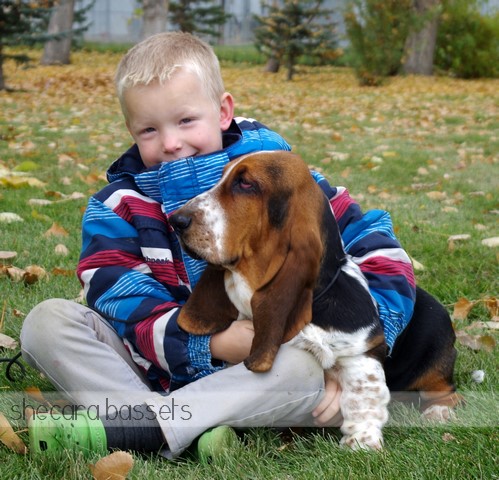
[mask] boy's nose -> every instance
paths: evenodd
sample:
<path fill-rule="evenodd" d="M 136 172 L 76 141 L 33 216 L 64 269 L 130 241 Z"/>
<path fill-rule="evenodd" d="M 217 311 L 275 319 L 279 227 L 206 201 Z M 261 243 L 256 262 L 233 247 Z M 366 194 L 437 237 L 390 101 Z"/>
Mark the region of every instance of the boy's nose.
<path fill-rule="evenodd" d="M 164 136 L 162 143 L 163 151 L 166 153 L 173 153 L 180 150 L 182 148 L 182 144 L 180 140 L 177 136 L 167 135 L 168 136 Z"/>

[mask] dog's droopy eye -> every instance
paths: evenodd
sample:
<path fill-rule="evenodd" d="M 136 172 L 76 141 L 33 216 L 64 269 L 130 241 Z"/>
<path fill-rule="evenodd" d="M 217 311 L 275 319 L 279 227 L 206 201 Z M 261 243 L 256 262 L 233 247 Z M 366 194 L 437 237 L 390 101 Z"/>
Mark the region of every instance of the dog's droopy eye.
<path fill-rule="evenodd" d="M 247 180 L 242 176 L 238 176 L 234 181 L 233 186 L 234 191 L 245 193 L 255 193 L 257 190 L 257 185 Z"/>

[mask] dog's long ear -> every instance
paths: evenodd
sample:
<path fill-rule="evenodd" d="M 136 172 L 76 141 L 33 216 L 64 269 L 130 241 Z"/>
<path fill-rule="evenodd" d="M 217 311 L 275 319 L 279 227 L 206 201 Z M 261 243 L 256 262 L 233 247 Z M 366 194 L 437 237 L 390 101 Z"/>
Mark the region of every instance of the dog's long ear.
<path fill-rule="evenodd" d="M 185 305 L 181 309 L 178 319 L 178 325 L 185 330 L 190 333 L 201 335 L 212 334 L 225 329 L 237 318 L 238 312 L 227 296 L 224 284 L 224 270 L 208 265 Z"/>
<path fill-rule="evenodd" d="M 312 308 L 313 292 L 320 267 L 323 248 L 319 228 L 312 228 L 308 225 L 298 225 L 291 233 L 291 244 L 283 262 L 276 274 L 268 282 L 255 292 L 251 302 L 255 333 L 250 355 L 245 361 L 247 368 L 253 371 L 263 372 L 270 369 L 281 344 L 295 336 L 312 318 Z"/>

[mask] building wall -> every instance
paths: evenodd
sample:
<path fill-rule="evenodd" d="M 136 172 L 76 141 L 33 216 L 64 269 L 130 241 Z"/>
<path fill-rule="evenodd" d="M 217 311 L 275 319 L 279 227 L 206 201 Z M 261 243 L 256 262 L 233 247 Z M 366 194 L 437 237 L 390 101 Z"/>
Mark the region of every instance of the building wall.
<path fill-rule="evenodd" d="M 84 38 L 91 41 L 112 42 L 124 42 L 135 43 L 140 39 L 141 19 L 134 17 L 134 11 L 141 6 L 136 0 L 96 0 L 88 15 L 91 25 Z M 223 43 L 230 44 L 246 44 L 254 41 L 252 32 L 255 26 L 253 14 L 261 14 L 261 0 L 225 0 L 226 11 L 234 16 L 225 24 Z M 324 3 L 325 7 L 335 9 L 334 21 L 340 36 L 344 33 L 344 25 L 342 19 L 342 11 L 348 0 L 329 0 Z M 490 0 L 483 8 L 484 13 L 491 13 L 499 8 L 499 0 Z M 81 4 L 88 5 L 92 0 L 76 0 Z"/>
<path fill-rule="evenodd" d="M 127 42 L 134 43 L 138 41 L 140 36 L 141 20 L 134 17 L 134 11 L 141 6 L 136 0 L 96 0 L 88 15 L 91 26 L 85 34 L 85 39 L 91 41 L 114 42 Z M 232 14 L 232 18 L 224 26 L 224 37 L 221 41 L 227 44 L 247 44 L 253 41 L 253 30 L 255 26 L 254 14 L 262 14 L 261 0 L 225 0 L 226 12 Z M 337 7 L 344 4 L 346 0 L 330 0 L 327 4 Z M 80 4 L 88 5 L 92 0 L 79 0 Z M 341 23 L 341 16 L 338 12 L 335 21 Z"/>

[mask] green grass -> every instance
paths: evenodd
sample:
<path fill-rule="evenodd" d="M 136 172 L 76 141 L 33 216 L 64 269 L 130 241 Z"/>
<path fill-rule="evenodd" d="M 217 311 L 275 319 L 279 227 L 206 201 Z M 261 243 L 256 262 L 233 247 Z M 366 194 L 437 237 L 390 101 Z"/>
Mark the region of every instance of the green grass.
<path fill-rule="evenodd" d="M 364 208 L 387 208 L 391 213 L 397 233 L 407 251 L 426 268 L 416 272 L 419 283 L 436 296 L 452 311 L 453 304 L 462 296 L 475 301 L 498 295 L 498 250 L 481 245 L 484 238 L 498 236 L 498 81 L 464 81 L 442 78 L 397 78 L 377 89 L 360 89 L 349 69 L 301 66 L 294 82 L 285 82 L 283 73 L 267 75 L 247 60 L 240 64 L 222 61 L 226 86 L 235 96 L 237 114 L 257 118 L 283 134 L 309 163 L 321 169 L 334 185 L 345 185 Z M 104 170 L 130 143 L 112 88 L 113 69 L 120 57 L 118 52 L 75 52 L 71 67 L 35 67 L 28 71 L 6 64 L 7 83 L 16 91 L 0 94 L 0 168 L 11 170 L 22 165 L 29 167 L 26 175 L 44 181 L 46 186 L 13 188 L 0 180 L 0 212 L 15 212 L 25 221 L 0 225 L 0 250 L 15 250 L 18 254 L 13 264 L 21 268 L 37 263 L 49 272 L 49 279 L 29 286 L 0 275 L 0 312 L 4 310 L 2 332 L 18 339 L 23 318 L 38 302 L 51 297 L 76 298 L 81 288 L 74 275 L 60 275 L 55 269 L 73 271 L 79 258 L 81 217 L 89 195 L 105 185 Z M 443 426 L 423 424 L 415 410 L 403 405 L 392 406 L 392 418 L 385 432 L 386 449 L 381 453 L 352 453 L 338 448 L 338 430 L 308 430 L 293 438 L 268 429 L 245 431 L 240 446 L 207 467 L 185 458 L 173 463 L 158 458 L 136 456 L 131 478 L 296 479 L 334 478 L 341 479 L 456 479 L 497 478 L 498 351 L 473 351 L 459 344 L 455 383 L 468 402 L 453 423 Z M 91 460 L 67 453 L 56 456 L 20 457 L 0 445 L 0 469 L 3 478 L 91 478 L 86 464 Z M 4 364 L 0 364 L 0 411 L 8 413 L 13 393 L 34 385 L 47 391 L 51 385 L 33 369 L 12 384 L 3 376 Z M 454 323 L 458 331 L 478 320 L 491 320 L 483 304 L 476 304 L 467 319 Z M 31 199 L 57 199 L 53 192 L 68 195 L 79 191 L 85 198 L 44 206 L 30 204 Z M 43 236 L 55 221 L 69 233 L 65 238 Z M 470 239 L 449 250 L 449 235 L 470 233 Z M 472 370 L 485 370 L 485 381 L 479 385 L 470 380 Z M 70 254 L 62 258 L 53 251 L 58 242 L 66 245 Z M 479 328 L 474 333 L 498 335 L 494 332 Z M 0 350 L 0 356 L 13 355 L 12 351 Z M 25 426 L 22 420 L 14 424 L 21 431 Z M 439 200 L 432 197 L 431 192 L 442 192 Z"/>

